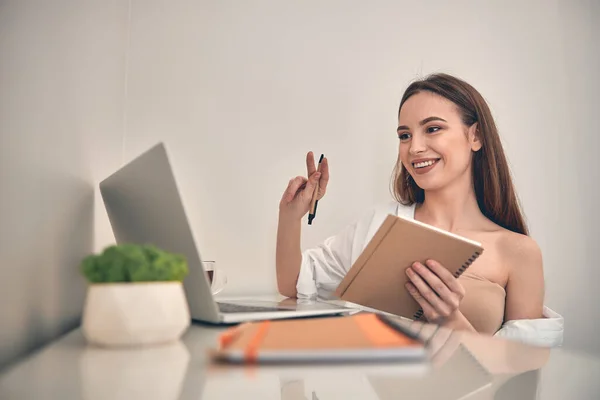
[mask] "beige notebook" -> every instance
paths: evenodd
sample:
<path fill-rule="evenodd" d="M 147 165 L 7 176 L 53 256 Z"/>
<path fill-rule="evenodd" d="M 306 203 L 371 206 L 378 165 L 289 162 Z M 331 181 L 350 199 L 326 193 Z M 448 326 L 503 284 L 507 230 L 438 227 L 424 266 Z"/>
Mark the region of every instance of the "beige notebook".
<path fill-rule="evenodd" d="M 388 215 L 380 227 L 339 285 L 335 293 L 340 299 L 368 307 L 408 318 L 418 319 L 423 315 L 420 307 L 404 286 L 408 279 L 404 271 L 416 261 L 424 262 L 428 259 L 433 259 L 439 262 L 457 278 L 483 253 L 482 244 L 415 220 L 392 215 Z"/>
<path fill-rule="evenodd" d="M 400 330 L 389 325 L 378 314 L 363 313 L 344 317 L 332 317 L 252 322 L 237 326 L 226 331 L 221 335 L 219 349 L 213 354 L 217 360 L 242 363 L 267 362 L 302 362 L 400 360 L 424 360 L 427 355 L 424 344 L 405 330 Z"/>

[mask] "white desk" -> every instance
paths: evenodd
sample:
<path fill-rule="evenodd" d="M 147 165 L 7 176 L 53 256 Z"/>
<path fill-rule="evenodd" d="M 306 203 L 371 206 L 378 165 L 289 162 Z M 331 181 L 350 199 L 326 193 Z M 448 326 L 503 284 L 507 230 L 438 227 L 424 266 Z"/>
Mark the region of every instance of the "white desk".
<path fill-rule="evenodd" d="M 451 362 L 441 362 L 446 371 L 432 379 L 431 370 L 424 371 L 418 367 L 397 364 L 385 367 L 370 369 L 359 366 L 309 366 L 293 369 L 277 367 L 237 368 L 211 365 L 206 351 L 216 344 L 221 329 L 193 324 L 181 341 L 170 345 L 136 350 L 108 350 L 87 346 L 79 329 L 73 331 L 7 370 L 0 378 L 0 399 L 86 399 L 90 400 L 181 399 L 221 399 L 246 398 L 295 400 L 300 399 L 401 399 L 424 398 L 417 393 L 427 393 L 426 398 L 447 399 L 454 398 L 471 399 L 600 399 L 600 359 L 559 349 L 552 350 L 528 347 L 520 344 L 471 334 L 443 331 L 469 350 L 489 372 L 489 381 L 484 385 L 463 380 L 471 393 L 458 393 L 448 378 L 460 372 Z"/>

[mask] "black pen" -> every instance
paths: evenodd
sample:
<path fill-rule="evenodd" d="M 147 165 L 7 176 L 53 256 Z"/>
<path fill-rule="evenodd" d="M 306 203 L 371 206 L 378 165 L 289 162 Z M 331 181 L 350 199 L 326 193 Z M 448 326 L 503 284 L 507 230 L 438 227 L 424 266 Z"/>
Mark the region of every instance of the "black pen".
<path fill-rule="evenodd" d="M 313 196 L 311 202 L 311 206 L 308 218 L 308 224 L 311 225 L 313 220 L 316 216 L 316 213 L 318 202 L 317 198 L 319 190 L 319 182 L 318 180 L 313 194 Z M 319 172 L 321 171 L 321 167 L 322 161 L 324 157 L 324 154 L 321 154 L 318 164 L 318 168 L 317 171 Z"/>

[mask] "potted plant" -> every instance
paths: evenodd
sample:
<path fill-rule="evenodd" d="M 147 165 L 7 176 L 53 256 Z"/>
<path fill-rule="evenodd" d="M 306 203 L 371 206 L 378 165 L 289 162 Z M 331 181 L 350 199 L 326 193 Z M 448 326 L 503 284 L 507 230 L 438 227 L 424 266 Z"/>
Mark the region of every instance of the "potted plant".
<path fill-rule="evenodd" d="M 188 264 L 183 256 L 167 252 L 151 245 L 121 244 L 107 247 L 102 253 L 89 255 L 81 262 L 81 271 L 89 283 L 82 318 L 82 331 L 88 342 L 103 346 L 145 345 L 170 342 L 179 339 L 190 325 L 190 314 L 183 287 L 182 281 L 188 272 Z"/>

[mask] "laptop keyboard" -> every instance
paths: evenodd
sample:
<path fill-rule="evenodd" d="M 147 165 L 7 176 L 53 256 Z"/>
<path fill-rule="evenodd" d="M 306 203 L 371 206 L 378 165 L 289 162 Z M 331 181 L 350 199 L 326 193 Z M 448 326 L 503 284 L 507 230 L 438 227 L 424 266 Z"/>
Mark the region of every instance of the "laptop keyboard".
<path fill-rule="evenodd" d="M 217 302 L 218 307 L 220 312 L 225 313 L 239 313 L 262 312 L 285 311 L 294 311 L 293 309 L 287 308 L 270 307 L 256 306 L 252 306 L 236 304 L 226 303 Z"/>

